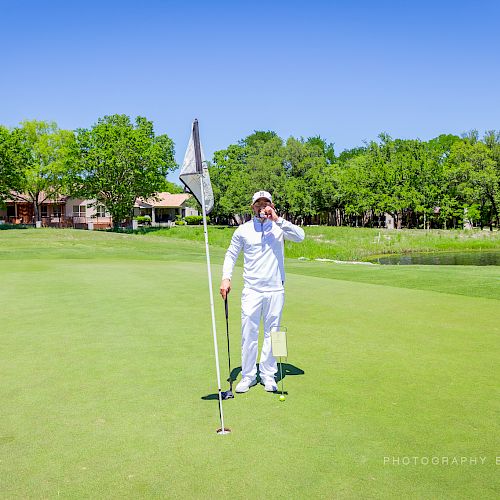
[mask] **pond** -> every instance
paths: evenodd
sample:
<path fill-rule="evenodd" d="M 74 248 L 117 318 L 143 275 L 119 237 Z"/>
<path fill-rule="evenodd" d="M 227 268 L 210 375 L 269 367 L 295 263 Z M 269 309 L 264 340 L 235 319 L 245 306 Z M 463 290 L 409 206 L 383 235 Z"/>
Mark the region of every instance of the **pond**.
<path fill-rule="evenodd" d="M 381 257 L 374 259 L 370 259 L 370 262 L 393 265 L 451 265 L 496 266 L 500 266 L 500 251 L 478 251 L 474 252 L 440 252 L 420 254 L 404 255 L 390 255 Z"/>

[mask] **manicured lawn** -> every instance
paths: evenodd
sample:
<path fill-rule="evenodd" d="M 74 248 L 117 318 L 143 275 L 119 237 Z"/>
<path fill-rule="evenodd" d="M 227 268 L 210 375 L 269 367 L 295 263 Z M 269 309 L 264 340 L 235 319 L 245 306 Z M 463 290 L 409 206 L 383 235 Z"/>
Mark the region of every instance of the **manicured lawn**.
<path fill-rule="evenodd" d="M 228 436 L 217 436 L 217 401 L 202 399 L 216 390 L 206 271 L 202 244 L 178 239 L 65 230 L 0 231 L 0 299 L 3 323 L 0 332 L 0 497 L 11 498 L 361 498 L 498 498 L 500 485 L 495 460 L 499 454 L 499 390 L 500 279 L 498 268 L 339 265 L 315 262 L 288 261 L 287 295 L 283 323 L 289 330 L 290 372 L 284 380 L 288 396 L 283 404 L 260 385 L 224 404 L 226 423 L 234 431 Z M 242 286 L 241 269 L 235 271 L 234 291 L 230 296 L 230 321 L 233 365 L 239 367 L 239 295 Z M 216 297 L 219 352 L 224 373 L 226 365 L 223 303 Z M 213 271 L 217 287 L 224 250 L 212 247 Z M 468 463 L 452 464 L 465 456 Z"/>

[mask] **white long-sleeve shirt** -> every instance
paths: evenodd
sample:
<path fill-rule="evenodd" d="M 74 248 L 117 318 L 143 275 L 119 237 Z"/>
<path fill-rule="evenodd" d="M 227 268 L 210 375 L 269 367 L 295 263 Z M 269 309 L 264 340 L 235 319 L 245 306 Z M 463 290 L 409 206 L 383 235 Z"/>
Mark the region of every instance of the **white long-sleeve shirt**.
<path fill-rule="evenodd" d="M 276 222 L 269 220 L 262 222 L 258 218 L 254 218 L 237 228 L 232 237 L 231 242 L 224 259 L 222 279 L 231 279 L 233 270 L 239 254 L 243 249 L 244 257 L 244 286 L 259 291 L 276 291 L 283 290 L 285 278 L 284 263 L 284 239 L 296 242 L 303 241 L 305 234 L 303 229 L 280 217 Z"/>

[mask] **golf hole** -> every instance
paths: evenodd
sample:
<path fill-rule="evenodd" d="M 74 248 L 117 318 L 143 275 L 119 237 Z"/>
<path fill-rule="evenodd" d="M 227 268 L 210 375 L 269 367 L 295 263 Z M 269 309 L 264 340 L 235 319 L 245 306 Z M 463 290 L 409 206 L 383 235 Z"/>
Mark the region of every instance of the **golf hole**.
<path fill-rule="evenodd" d="M 223 428 L 218 428 L 216 432 L 221 435 L 226 434 L 227 434 L 231 433 L 231 429 L 227 428 L 221 429 Z"/>

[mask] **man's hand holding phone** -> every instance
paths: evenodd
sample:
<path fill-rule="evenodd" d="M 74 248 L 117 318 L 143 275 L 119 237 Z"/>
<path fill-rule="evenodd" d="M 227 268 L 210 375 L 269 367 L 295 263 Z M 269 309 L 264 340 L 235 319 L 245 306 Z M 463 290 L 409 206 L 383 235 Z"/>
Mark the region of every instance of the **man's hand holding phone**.
<path fill-rule="evenodd" d="M 274 205 L 268 205 L 260 210 L 260 212 L 259 216 L 264 219 L 269 219 L 273 221 L 277 221 L 278 220 L 278 216 L 274 208 Z"/>

